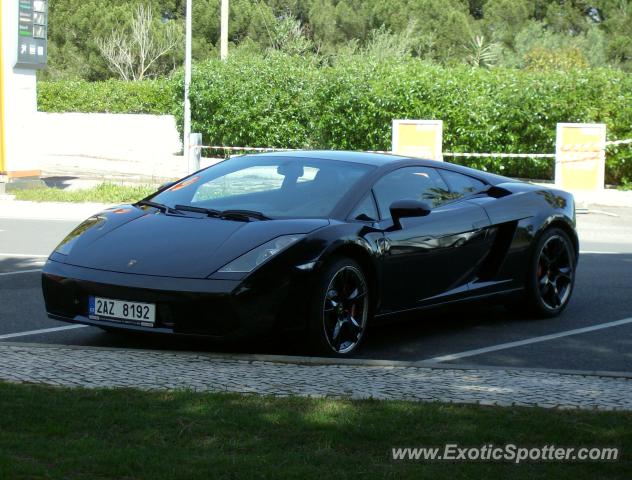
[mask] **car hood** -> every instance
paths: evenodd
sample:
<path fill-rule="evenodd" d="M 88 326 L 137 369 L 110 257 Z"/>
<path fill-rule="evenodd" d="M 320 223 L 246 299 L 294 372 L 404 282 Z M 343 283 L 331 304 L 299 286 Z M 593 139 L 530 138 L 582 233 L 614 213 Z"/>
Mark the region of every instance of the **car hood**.
<path fill-rule="evenodd" d="M 169 215 L 131 206 L 107 210 L 87 220 L 76 228 L 59 246 L 50 259 L 77 266 L 124 273 L 187 278 L 205 278 L 229 262 L 252 249 L 280 235 L 293 234 L 305 234 L 330 224 L 326 219 L 293 219 L 245 222 L 194 216 Z"/>

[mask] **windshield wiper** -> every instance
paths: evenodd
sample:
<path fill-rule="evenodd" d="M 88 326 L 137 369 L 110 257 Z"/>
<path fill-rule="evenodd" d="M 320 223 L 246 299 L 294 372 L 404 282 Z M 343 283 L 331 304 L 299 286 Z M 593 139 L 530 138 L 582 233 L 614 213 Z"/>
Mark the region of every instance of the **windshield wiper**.
<path fill-rule="evenodd" d="M 258 220 L 271 220 L 271 218 L 258 211 L 248 210 L 240 210 L 236 209 L 220 211 L 220 210 L 206 208 L 186 205 L 176 205 L 175 208 L 179 211 L 187 211 L 204 214 L 210 217 L 242 221 L 249 221 L 253 219 Z"/>
<path fill-rule="evenodd" d="M 152 207 L 157 209 L 164 213 L 173 213 L 180 214 L 181 216 L 181 212 L 179 212 L 177 208 L 172 208 L 166 205 L 148 200 L 142 200 L 138 202 L 137 201 L 136 205 L 140 205 Z"/>
<path fill-rule="evenodd" d="M 271 218 L 260 212 L 251 210 L 225 210 L 220 212 L 221 218 L 240 220 L 244 220 L 249 221 L 250 219 L 261 220 L 271 220 Z"/>
<path fill-rule="evenodd" d="M 221 216 L 221 212 L 218 210 L 192 206 L 184 205 L 176 205 L 175 208 L 180 211 L 187 211 L 204 214 L 210 217 L 215 217 L 219 218 Z"/>
<path fill-rule="evenodd" d="M 222 211 L 218 210 L 200 207 L 185 205 L 176 205 L 175 208 L 179 211 L 187 211 L 204 214 L 210 217 L 241 221 L 249 221 L 253 219 L 258 220 L 270 220 L 271 218 L 258 211 L 248 210 L 239 210 L 235 209 Z"/>

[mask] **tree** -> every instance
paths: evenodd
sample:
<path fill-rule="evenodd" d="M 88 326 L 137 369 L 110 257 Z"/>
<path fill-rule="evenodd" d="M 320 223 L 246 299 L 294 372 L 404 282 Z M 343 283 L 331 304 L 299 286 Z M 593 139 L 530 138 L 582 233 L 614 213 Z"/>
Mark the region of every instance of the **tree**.
<path fill-rule="evenodd" d="M 607 45 L 608 57 L 611 62 L 618 65 L 627 70 L 632 70 L 632 3 L 628 0 L 602 0 L 594 3 L 599 9 L 601 18 L 603 18 L 603 29 L 606 33 L 607 37 Z"/>
<path fill-rule="evenodd" d="M 498 54 L 499 44 L 492 42 L 486 42 L 484 36 L 480 35 L 476 35 L 473 39 L 468 49 L 469 52 L 466 60 L 468 64 L 475 67 L 486 68 L 494 66 L 498 60 Z"/>
<path fill-rule="evenodd" d="M 272 48 L 291 55 L 305 55 L 313 50 L 313 42 L 305 34 L 305 28 L 298 19 L 289 16 L 277 20 L 271 30 L 271 34 Z"/>
<path fill-rule="evenodd" d="M 586 32 L 573 36 L 551 31 L 544 22 L 530 21 L 516 36 L 514 58 L 510 59 L 506 58 L 506 66 L 522 68 L 529 68 L 536 69 L 540 68 L 557 69 L 583 68 L 587 66 L 600 67 L 606 65 L 606 44 L 604 32 L 595 26 L 589 28 Z"/>
<path fill-rule="evenodd" d="M 111 35 L 106 38 L 98 38 L 97 45 L 111 70 L 125 80 L 141 80 L 148 76 L 153 76 L 160 73 L 156 67 L 159 59 L 175 49 L 182 39 L 182 30 L 179 24 L 168 20 L 161 24 L 155 21 L 152 12 L 151 6 L 139 5 L 129 28 L 113 29 Z"/>
<path fill-rule="evenodd" d="M 632 0 L 230 0 L 229 40 L 231 47 L 250 54 L 263 54 L 270 49 L 300 55 L 317 52 L 324 61 L 357 52 L 373 51 L 372 56 L 382 55 L 378 51 L 409 51 L 425 60 L 445 64 L 471 63 L 480 64 L 482 49 L 490 43 L 499 43 L 497 65 L 523 69 L 528 53 L 535 48 L 544 49 L 531 56 L 530 64 L 538 64 L 532 58 L 559 58 L 551 50 L 564 49 L 570 57 L 577 57 L 577 48 L 591 67 L 609 65 L 632 71 Z M 168 32 L 175 33 L 183 26 L 185 0 L 50 0 L 48 68 L 38 73 L 39 78 L 101 80 L 112 76 L 136 78 L 144 68 L 136 53 L 140 50 L 133 34 L 139 3 L 145 7 L 145 32 L 155 44 L 170 44 Z M 219 37 L 219 0 L 193 0 L 193 57 L 196 62 L 217 56 Z M 176 45 L 154 61 L 147 60 L 148 68 L 142 76 L 168 74 L 182 63 L 183 49 Z M 488 43 L 478 46 L 471 41 L 482 35 Z M 401 40 L 407 42 L 403 50 L 396 43 Z"/>
<path fill-rule="evenodd" d="M 494 40 L 502 42 L 505 47 L 509 48 L 513 48 L 517 33 L 522 29 L 533 13 L 530 0 L 488 0 L 484 5 L 484 24 L 487 35 Z"/>

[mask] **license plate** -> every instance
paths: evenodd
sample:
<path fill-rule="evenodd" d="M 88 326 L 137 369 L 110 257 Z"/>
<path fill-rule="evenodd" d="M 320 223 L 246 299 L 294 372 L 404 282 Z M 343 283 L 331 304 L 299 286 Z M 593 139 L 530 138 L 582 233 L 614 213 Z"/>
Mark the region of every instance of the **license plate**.
<path fill-rule="evenodd" d="M 130 324 L 148 327 L 153 327 L 155 323 L 155 304 L 117 300 L 90 296 L 89 299 L 89 318 L 99 320 L 112 320 Z"/>

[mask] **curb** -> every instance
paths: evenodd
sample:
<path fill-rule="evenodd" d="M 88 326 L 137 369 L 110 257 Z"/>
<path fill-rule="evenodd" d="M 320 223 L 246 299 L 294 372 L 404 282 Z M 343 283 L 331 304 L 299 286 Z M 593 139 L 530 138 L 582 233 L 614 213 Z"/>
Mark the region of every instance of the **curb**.
<path fill-rule="evenodd" d="M 589 377 L 600 377 L 632 379 L 632 372 L 606 371 L 513 367 L 467 364 L 442 364 L 434 362 L 418 361 L 407 361 L 349 358 L 336 358 L 281 355 L 249 354 L 212 352 L 141 349 L 72 345 L 4 341 L 0 341 L 0 348 L 4 346 L 33 348 L 87 350 L 129 352 L 143 352 L 159 354 L 174 354 L 188 356 L 203 356 L 211 359 L 240 361 L 252 363 L 261 362 L 296 365 L 380 367 L 407 368 L 420 368 L 432 370 L 448 370 L 465 371 L 474 370 L 547 373 L 558 375 Z"/>

